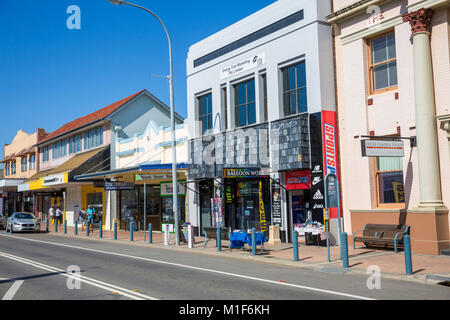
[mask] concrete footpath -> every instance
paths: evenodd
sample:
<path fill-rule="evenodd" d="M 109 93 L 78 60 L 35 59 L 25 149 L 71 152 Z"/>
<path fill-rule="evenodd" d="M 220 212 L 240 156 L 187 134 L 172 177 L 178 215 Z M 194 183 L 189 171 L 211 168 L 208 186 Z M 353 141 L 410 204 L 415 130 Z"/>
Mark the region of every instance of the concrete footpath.
<path fill-rule="evenodd" d="M 260 262 L 312 269 L 322 272 L 342 274 L 368 274 L 368 268 L 374 266 L 380 269 L 382 277 L 400 280 L 413 281 L 432 284 L 450 284 L 450 256 L 434 256 L 413 254 L 413 275 L 406 276 L 405 259 L 402 249 L 397 255 L 392 249 L 365 248 L 357 245 L 355 250 L 349 242 L 349 268 L 344 270 L 340 255 L 340 247 L 331 247 L 330 252 L 331 263 L 328 259 L 327 247 L 306 246 L 300 237 L 299 248 L 299 262 L 293 262 L 293 244 L 265 245 L 263 251 L 258 246 L 257 255 L 253 257 L 251 248 L 247 245 L 242 249 L 229 250 L 229 241 L 222 241 L 222 251 L 218 252 L 215 240 L 210 240 L 204 248 L 205 237 L 196 237 L 194 248 L 190 249 L 187 243 L 180 243 L 179 247 L 175 246 L 175 235 L 171 235 L 169 246 L 165 246 L 162 232 L 152 232 L 153 243 L 149 244 L 149 234 L 142 232 L 133 232 L 133 242 L 130 238 L 130 232 L 122 230 L 117 232 L 117 240 L 115 240 L 113 231 L 103 231 L 103 236 L 101 240 L 99 230 L 95 229 L 88 237 L 85 230 L 78 228 L 78 235 L 75 237 L 75 228 L 67 227 L 67 234 L 64 233 L 64 226 L 59 226 L 56 233 L 54 225 L 50 225 L 48 234 L 69 238 L 74 238 L 95 241 L 103 241 L 129 245 L 155 247 L 160 249 L 189 251 L 195 254 L 213 255 L 238 259 L 254 260 Z"/>

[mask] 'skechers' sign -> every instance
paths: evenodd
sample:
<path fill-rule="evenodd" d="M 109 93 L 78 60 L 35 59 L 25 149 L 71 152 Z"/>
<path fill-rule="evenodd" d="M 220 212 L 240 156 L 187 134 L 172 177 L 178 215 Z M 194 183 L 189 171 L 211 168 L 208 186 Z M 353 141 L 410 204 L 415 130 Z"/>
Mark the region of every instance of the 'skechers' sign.
<path fill-rule="evenodd" d="M 362 140 L 362 153 L 363 157 L 404 157 L 404 141 L 391 141 L 369 140 Z"/>

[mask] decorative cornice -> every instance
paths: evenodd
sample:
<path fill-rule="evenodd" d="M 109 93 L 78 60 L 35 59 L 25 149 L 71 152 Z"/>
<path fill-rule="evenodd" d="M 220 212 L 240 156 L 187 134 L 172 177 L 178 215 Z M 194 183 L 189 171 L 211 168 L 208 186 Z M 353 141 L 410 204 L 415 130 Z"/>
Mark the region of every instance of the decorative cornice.
<path fill-rule="evenodd" d="M 403 17 L 403 21 L 405 22 L 409 22 L 411 26 L 413 36 L 414 35 L 423 32 L 430 32 L 431 30 L 431 20 L 434 13 L 433 9 L 428 9 L 422 8 L 418 10 L 404 15 Z"/>

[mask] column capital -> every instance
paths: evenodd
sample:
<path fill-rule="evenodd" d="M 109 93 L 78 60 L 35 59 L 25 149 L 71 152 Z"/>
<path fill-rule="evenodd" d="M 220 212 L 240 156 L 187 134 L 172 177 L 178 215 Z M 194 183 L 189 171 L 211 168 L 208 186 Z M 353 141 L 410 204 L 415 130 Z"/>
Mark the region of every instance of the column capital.
<path fill-rule="evenodd" d="M 420 8 L 419 10 L 403 15 L 403 22 L 409 22 L 411 26 L 413 36 L 418 33 L 423 32 L 431 32 L 431 20 L 434 13 L 435 12 L 431 9 Z"/>

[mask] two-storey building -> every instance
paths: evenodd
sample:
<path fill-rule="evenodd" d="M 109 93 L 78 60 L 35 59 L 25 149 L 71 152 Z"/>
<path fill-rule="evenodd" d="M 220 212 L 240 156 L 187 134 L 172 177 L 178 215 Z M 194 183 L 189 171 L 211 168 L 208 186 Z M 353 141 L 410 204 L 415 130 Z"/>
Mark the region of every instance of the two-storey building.
<path fill-rule="evenodd" d="M 253 228 L 266 232 L 271 225 L 281 227 L 281 239 L 289 241 L 293 230 L 296 226 L 309 220 L 324 223 L 324 177 L 329 173 L 337 173 L 334 73 L 331 26 L 324 17 L 331 13 L 331 0 L 280 0 L 190 47 L 187 60 L 187 75 L 189 127 L 190 133 L 190 155 L 189 186 L 197 191 L 189 199 L 191 221 L 200 228 L 214 226 L 219 223 L 228 228 L 246 230 Z M 336 229 L 337 212 L 333 212 L 333 230 Z M 324 148 L 325 141 L 329 147 Z"/>

